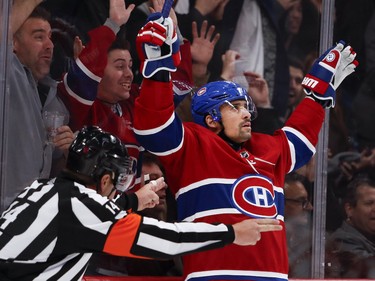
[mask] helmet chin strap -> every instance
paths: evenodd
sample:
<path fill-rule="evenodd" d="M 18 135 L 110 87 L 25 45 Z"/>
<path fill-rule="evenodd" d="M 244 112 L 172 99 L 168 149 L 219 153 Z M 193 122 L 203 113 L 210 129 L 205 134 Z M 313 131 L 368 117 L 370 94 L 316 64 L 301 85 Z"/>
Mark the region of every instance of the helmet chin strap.
<path fill-rule="evenodd" d="M 102 194 L 102 190 L 103 191 L 101 187 L 101 180 L 99 180 L 96 184 L 96 189 L 97 193 L 102 195 L 103 196 L 109 197 L 113 192 L 117 190 L 115 186 L 115 183 L 113 186 L 108 195 L 106 195 Z M 114 183 L 115 174 L 112 170 L 111 174 L 111 178 L 110 180 Z M 101 179 L 105 173 L 100 177 Z"/>
<path fill-rule="evenodd" d="M 221 138 L 231 146 L 235 151 L 239 151 L 242 147 L 242 144 L 244 143 L 239 143 L 235 142 L 228 137 L 225 133 L 224 126 L 220 120 L 219 122 L 222 128 L 221 130 L 218 134 Z"/>
<path fill-rule="evenodd" d="M 109 198 L 112 193 L 117 191 L 116 187 L 114 185 L 113 187 L 107 195 L 102 194 L 102 190 L 100 184 L 100 182 L 96 184 L 96 189 L 97 193 L 103 195 L 101 196 L 105 196 Z"/>
<path fill-rule="evenodd" d="M 107 196 L 109 198 L 112 193 L 117 191 L 118 190 L 114 187 L 113 187 Z"/>

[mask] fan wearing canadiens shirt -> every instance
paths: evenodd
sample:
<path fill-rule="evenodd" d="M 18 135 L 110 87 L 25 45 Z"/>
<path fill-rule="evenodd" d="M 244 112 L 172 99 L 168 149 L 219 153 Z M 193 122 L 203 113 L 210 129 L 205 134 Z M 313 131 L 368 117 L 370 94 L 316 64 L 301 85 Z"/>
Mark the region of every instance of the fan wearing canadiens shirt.
<path fill-rule="evenodd" d="M 59 85 L 59 95 L 70 112 L 70 125 L 73 131 L 79 130 L 85 125 L 96 125 L 118 136 L 126 145 L 130 155 L 134 159 L 137 170 L 137 176 L 134 184 L 140 184 L 141 169 L 142 165 L 141 161 L 143 149 L 135 138 L 133 130 L 133 112 L 134 100 L 139 94 L 139 86 L 133 83 L 132 61 L 129 42 L 124 39 L 124 33 L 119 29 L 126 24 L 135 5 L 130 3 L 127 8 L 124 0 L 110 0 L 109 17 L 103 25 L 90 31 L 89 36 L 90 40 L 84 48 L 81 41 L 76 38 L 76 49 L 82 49 L 69 71 L 64 75 L 63 80 Z M 174 78 L 190 82 L 191 78 L 191 64 L 183 64 Z M 191 59 L 190 44 L 186 43 L 181 46 L 183 54 L 187 60 Z"/>
<path fill-rule="evenodd" d="M 358 63 L 355 59 L 356 53 L 343 42 L 339 42 L 318 58 L 302 82 L 307 96 L 295 110 L 283 127 L 271 136 L 251 131 L 251 122 L 256 116 L 256 109 L 246 90 L 233 82 L 219 81 L 209 83 L 198 90 L 193 97 L 191 108 L 194 122 L 182 123 L 174 111 L 170 72 L 175 71 L 178 62 L 174 59 L 179 51 L 175 44 L 175 34 L 171 20 L 156 13 L 148 17 L 148 21 L 139 31 L 137 39 L 137 51 L 141 61 L 141 70 L 144 77 L 139 97 L 135 101 L 134 126 L 137 139 L 149 151 L 159 156 L 166 170 L 170 185 L 177 201 L 178 217 L 179 221 L 233 223 L 249 218 L 276 218 L 284 225 L 284 178 L 286 174 L 306 164 L 315 152 L 319 132 L 325 116 L 325 108 L 334 107 L 336 89 L 345 78 L 354 71 Z M 227 247 L 184 256 L 184 280 L 251 280 L 264 281 L 288 279 L 288 261 L 285 231 L 262 233 L 262 238 L 255 246 L 239 247 L 233 244 Z"/>

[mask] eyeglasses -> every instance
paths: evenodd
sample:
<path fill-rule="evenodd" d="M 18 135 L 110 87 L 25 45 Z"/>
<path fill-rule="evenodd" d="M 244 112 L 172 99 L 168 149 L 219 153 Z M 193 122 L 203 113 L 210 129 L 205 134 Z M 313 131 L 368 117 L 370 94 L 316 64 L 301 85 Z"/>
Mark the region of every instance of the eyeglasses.
<path fill-rule="evenodd" d="M 308 199 L 297 199 L 285 198 L 285 201 L 290 201 L 296 203 L 301 204 L 302 208 L 305 209 L 309 206 L 310 202 Z"/>

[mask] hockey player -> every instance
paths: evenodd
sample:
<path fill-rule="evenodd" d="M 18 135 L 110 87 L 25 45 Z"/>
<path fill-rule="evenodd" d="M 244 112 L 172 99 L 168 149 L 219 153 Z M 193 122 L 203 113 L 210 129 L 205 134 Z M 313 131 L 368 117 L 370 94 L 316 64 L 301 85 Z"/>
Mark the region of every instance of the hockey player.
<path fill-rule="evenodd" d="M 325 109 L 334 106 L 335 98 L 335 91 L 345 77 L 354 71 L 356 66 L 355 55 L 350 46 L 345 47 L 344 43 L 340 42 L 317 59 L 303 83 L 307 96 L 290 117 L 283 128 L 275 132 L 273 136 L 251 132 L 251 121 L 256 115 L 256 108 L 245 90 L 235 83 L 223 81 L 212 82 L 199 89 L 192 98 L 192 112 L 195 123 L 182 123 L 174 112 L 170 76 L 170 71 L 175 71 L 179 48 L 175 44 L 176 36 L 169 18 L 163 19 L 160 14 L 155 13 L 138 33 L 137 42 L 137 51 L 142 62 L 141 69 L 144 77 L 139 98 L 136 100 L 134 125 L 137 138 L 144 147 L 161 158 L 177 201 L 179 221 L 235 223 L 249 217 L 254 218 L 275 218 L 284 223 L 284 197 L 283 188 L 285 175 L 307 163 L 315 152 L 319 132 L 325 116 Z M 262 233 L 262 240 L 253 247 L 239 247 L 235 245 L 220 249 L 184 256 L 184 272 L 185 280 L 279 280 L 288 280 L 288 260 L 285 231 Z"/>
<path fill-rule="evenodd" d="M 104 252 L 113 255 L 135 257 L 169 258 L 176 255 L 221 247 L 232 242 L 238 245 L 253 245 L 259 240 L 261 231 L 279 230 L 282 228 L 276 220 L 260 220 L 256 222 L 248 220 L 233 225 L 219 224 L 215 225 L 191 223 L 167 223 L 140 216 L 127 210 L 141 210 L 147 207 L 154 207 L 160 200 L 155 192 L 165 186 L 163 178 L 152 181 L 130 196 L 124 193 L 118 198 L 111 200 L 118 188 L 123 193 L 130 185 L 134 174 L 133 161 L 129 156 L 125 147 L 118 138 L 95 127 L 85 127 L 79 133 L 70 147 L 66 168 L 59 177 L 47 180 L 36 180 L 18 196 L 0 218 L 0 280 L 81 280 L 93 252 Z"/>

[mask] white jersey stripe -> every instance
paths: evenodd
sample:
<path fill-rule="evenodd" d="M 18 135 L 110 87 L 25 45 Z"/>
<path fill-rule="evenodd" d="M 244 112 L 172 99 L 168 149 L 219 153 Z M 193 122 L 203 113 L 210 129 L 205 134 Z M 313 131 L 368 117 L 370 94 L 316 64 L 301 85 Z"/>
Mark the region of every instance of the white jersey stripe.
<path fill-rule="evenodd" d="M 0 257 L 15 258 L 24 250 L 29 246 L 29 241 L 35 239 L 41 231 L 47 227 L 50 222 L 54 219 L 58 211 L 56 207 L 58 204 L 58 197 L 56 193 L 52 198 L 45 203 L 40 209 L 38 214 L 38 218 L 30 225 L 26 231 L 21 234 L 14 236 L 0 251 Z M 13 246 L 17 244 L 17 247 Z"/>
<path fill-rule="evenodd" d="M 69 255 L 67 256 L 63 259 L 58 262 L 53 264 L 52 266 L 48 267 L 37 277 L 33 280 L 47 280 L 52 277 L 56 275 L 61 269 L 65 263 L 79 255 L 80 254 L 74 253 L 76 254 Z"/>
<path fill-rule="evenodd" d="M 83 225 L 87 228 L 97 231 L 102 234 L 106 234 L 113 223 L 110 221 L 106 222 L 103 222 L 80 201 L 76 198 L 72 198 L 72 209 L 75 215 L 82 225 Z"/>
<path fill-rule="evenodd" d="M 195 250 L 204 246 L 207 246 L 211 244 L 221 242 L 216 240 L 201 242 L 196 242 L 180 243 L 182 242 L 177 243 L 163 239 L 144 233 L 140 233 L 138 241 L 137 240 L 137 245 L 142 246 L 146 246 L 150 249 L 166 254 L 173 255 L 177 254 L 181 252 L 187 252 Z"/>
<path fill-rule="evenodd" d="M 64 274 L 59 280 L 63 281 L 68 280 L 73 280 L 73 279 L 82 268 L 84 268 L 89 261 L 92 256 L 91 252 L 90 254 L 83 254 L 79 261 Z"/>
<path fill-rule="evenodd" d="M 288 275 L 275 272 L 259 271 L 254 271 L 234 270 L 214 270 L 210 271 L 205 271 L 195 272 L 188 275 L 186 279 L 187 280 L 194 278 L 214 276 L 217 278 L 218 276 L 222 275 L 229 276 L 227 275 L 238 276 L 261 277 L 270 278 L 274 278 L 287 280 L 288 279 Z"/>

